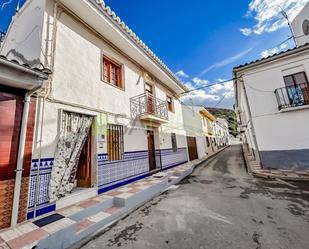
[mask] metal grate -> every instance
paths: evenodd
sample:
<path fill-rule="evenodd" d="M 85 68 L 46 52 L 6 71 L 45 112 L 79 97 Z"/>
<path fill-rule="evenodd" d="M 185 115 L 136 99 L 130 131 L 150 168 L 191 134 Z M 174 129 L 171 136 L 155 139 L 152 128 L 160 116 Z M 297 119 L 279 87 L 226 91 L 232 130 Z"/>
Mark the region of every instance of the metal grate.
<path fill-rule="evenodd" d="M 123 160 L 124 145 L 124 141 L 123 136 L 124 138 L 123 130 L 123 126 L 121 125 L 108 124 L 108 160 L 111 161 Z"/>
<path fill-rule="evenodd" d="M 144 93 L 144 94 L 139 95 L 130 99 L 130 104 L 131 114 L 132 118 L 135 118 L 141 115 L 146 114 L 151 114 L 158 117 L 163 119 L 168 120 L 168 113 L 167 102 L 159 99 L 148 93 Z"/>
<path fill-rule="evenodd" d="M 285 109 L 291 107 L 296 107 L 305 105 L 309 105 L 309 85 L 308 83 L 304 83 L 302 84 L 298 84 L 296 85 L 279 88 L 275 90 L 276 100 L 277 98 L 278 106 L 279 110 Z"/>

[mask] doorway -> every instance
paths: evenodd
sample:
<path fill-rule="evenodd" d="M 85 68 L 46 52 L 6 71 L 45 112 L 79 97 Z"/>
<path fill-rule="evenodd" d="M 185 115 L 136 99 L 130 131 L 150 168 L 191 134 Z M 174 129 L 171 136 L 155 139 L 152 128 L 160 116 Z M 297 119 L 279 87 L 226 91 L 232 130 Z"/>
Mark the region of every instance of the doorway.
<path fill-rule="evenodd" d="M 145 90 L 147 97 L 146 96 L 147 100 L 146 98 L 147 104 L 147 112 L 151 114 L 153 114 L 155 111 L 155 105 L 154 90 L 152 85 L 146 83 L 145 86 Z"/>
<path fill-rule="evenodd" d="M 189 155 L 189 160 L 191 161 L 197 159 L 198 159 L 198 154 L 197 149 L 196 138 L 194 137 L 187 137 L 187 143 Z"/>
<path fill-rule="evenodd" d="M 90 128 L 84 145 L 81 152 L 78 164 L 77 173 L 76 175 L 77 185 L 78 188 L 91 188 L 92 186 L 91 175 L 92 177 L 92 156 L 91 135 L 91 128 Z"/>
<path fill-rule="evenodd" d="M 147 132 L 148 148 L 149 166 L 149 171 L 153 171 L 156 170 L 156 161 L 155 150 L 155 146 L 154 131 L 148 130 Z"/>

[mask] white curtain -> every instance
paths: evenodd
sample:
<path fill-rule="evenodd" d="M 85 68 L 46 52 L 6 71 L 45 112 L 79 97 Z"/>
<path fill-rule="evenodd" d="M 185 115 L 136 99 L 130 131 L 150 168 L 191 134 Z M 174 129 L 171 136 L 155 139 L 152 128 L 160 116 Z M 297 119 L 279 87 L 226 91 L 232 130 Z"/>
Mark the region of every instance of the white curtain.
<path fill-rule="evenodd" d="M 52 171 L 51 176 L 49 187 L 49 197 L 51 202 L 55 201 L 65 196 L 66 194 L 71 192 L 74 186 L 79 158 L 83 147 L 85 143 L 88 133 L 90 127 L 92 122 L 92 117 L 87 116 L 85 115 L 67 112 L 64 111 L 62 114 L 62 124 L 60 134 L 60 136 L 54 158 L 54 163 Z"/>

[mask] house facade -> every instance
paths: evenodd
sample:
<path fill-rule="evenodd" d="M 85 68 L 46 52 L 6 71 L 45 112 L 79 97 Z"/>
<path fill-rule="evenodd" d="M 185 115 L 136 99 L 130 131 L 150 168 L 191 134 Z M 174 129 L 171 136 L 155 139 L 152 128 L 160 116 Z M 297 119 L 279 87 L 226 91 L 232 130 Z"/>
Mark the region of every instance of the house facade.
<path fill-rule="evenodd" d="M 11 59 L 34 66 L 40 64 L 50 69 L 52 74 L 37 102 L 35 124 L 36 134 L 29 170 L 29 189 L 27 211 L 27 218 L 31 219 L 105 192 L 149 175 L 187 162 L 189 158 L 181 104 L 177 96 L 187 90 L 163 63 L 102 1 L 87 0 L 61 1 L 45 0 L 28 0 L 16 16 L 10 26 L 0 53 Z"/>
<path fill-rule="evenodd" d="M 309 65 L 309 45 L 303 45 L 275 55 L 250 63 L 234 68 L 234 82 L 236 101 L 236 110 L 240 126 L 240 130 L 243 141 L 247 145 L 252 154 L 261 164 L 264 169 L 272 168 L 277 169 L 300 170 L 308 169 L 309 165 L 309 134 L 308 130 L 309 114 L 309 87 L 308 83 Z"/>
<path fill-rule="evenodd" d="M 215 133 L 217 144 L 219 148 L 222 148 L 226 146 L 230 145 L 230 140 L 229 135 L 230 137 L 229 130 L 229 125 L 227 120 L 223 118 L 217 118 L 215 122 Z"/>
<path fill-rule="evenodd" d="M 188 141 L 191 141 L 191 143 L 188 142 L 189 159 L 204 158 L 212 155 L 219 150 L 216 134 L 216 119 L 205 107 L 199 106 L 191 106 L 183 104 L 183 110 L 184 128 L 186 132 Z M 193 158 L 192 154 L 197 156 L 194 157 Z M 224 145 L 227 146 L 228 144 Z"/>

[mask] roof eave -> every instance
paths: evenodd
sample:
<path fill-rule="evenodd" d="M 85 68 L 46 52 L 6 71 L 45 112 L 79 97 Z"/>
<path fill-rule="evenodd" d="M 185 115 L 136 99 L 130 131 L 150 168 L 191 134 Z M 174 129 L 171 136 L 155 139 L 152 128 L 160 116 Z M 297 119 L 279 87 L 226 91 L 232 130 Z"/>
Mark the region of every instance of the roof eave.
<path fill-rule="evenodd" d="M 266 58 L 263 58 L 259 60 L 243 65 L 233 68 L 233 72 L 235 76 L 240 72 L 245 70 L 249 69 L 265 64 L 282 58 L 299 53 L 304 51 L 309 50 L 309 44 L 304 44 L 304 45 L 291 49 L 287 50 L 287 51 L 276 54 L 273 55 Z"/>

